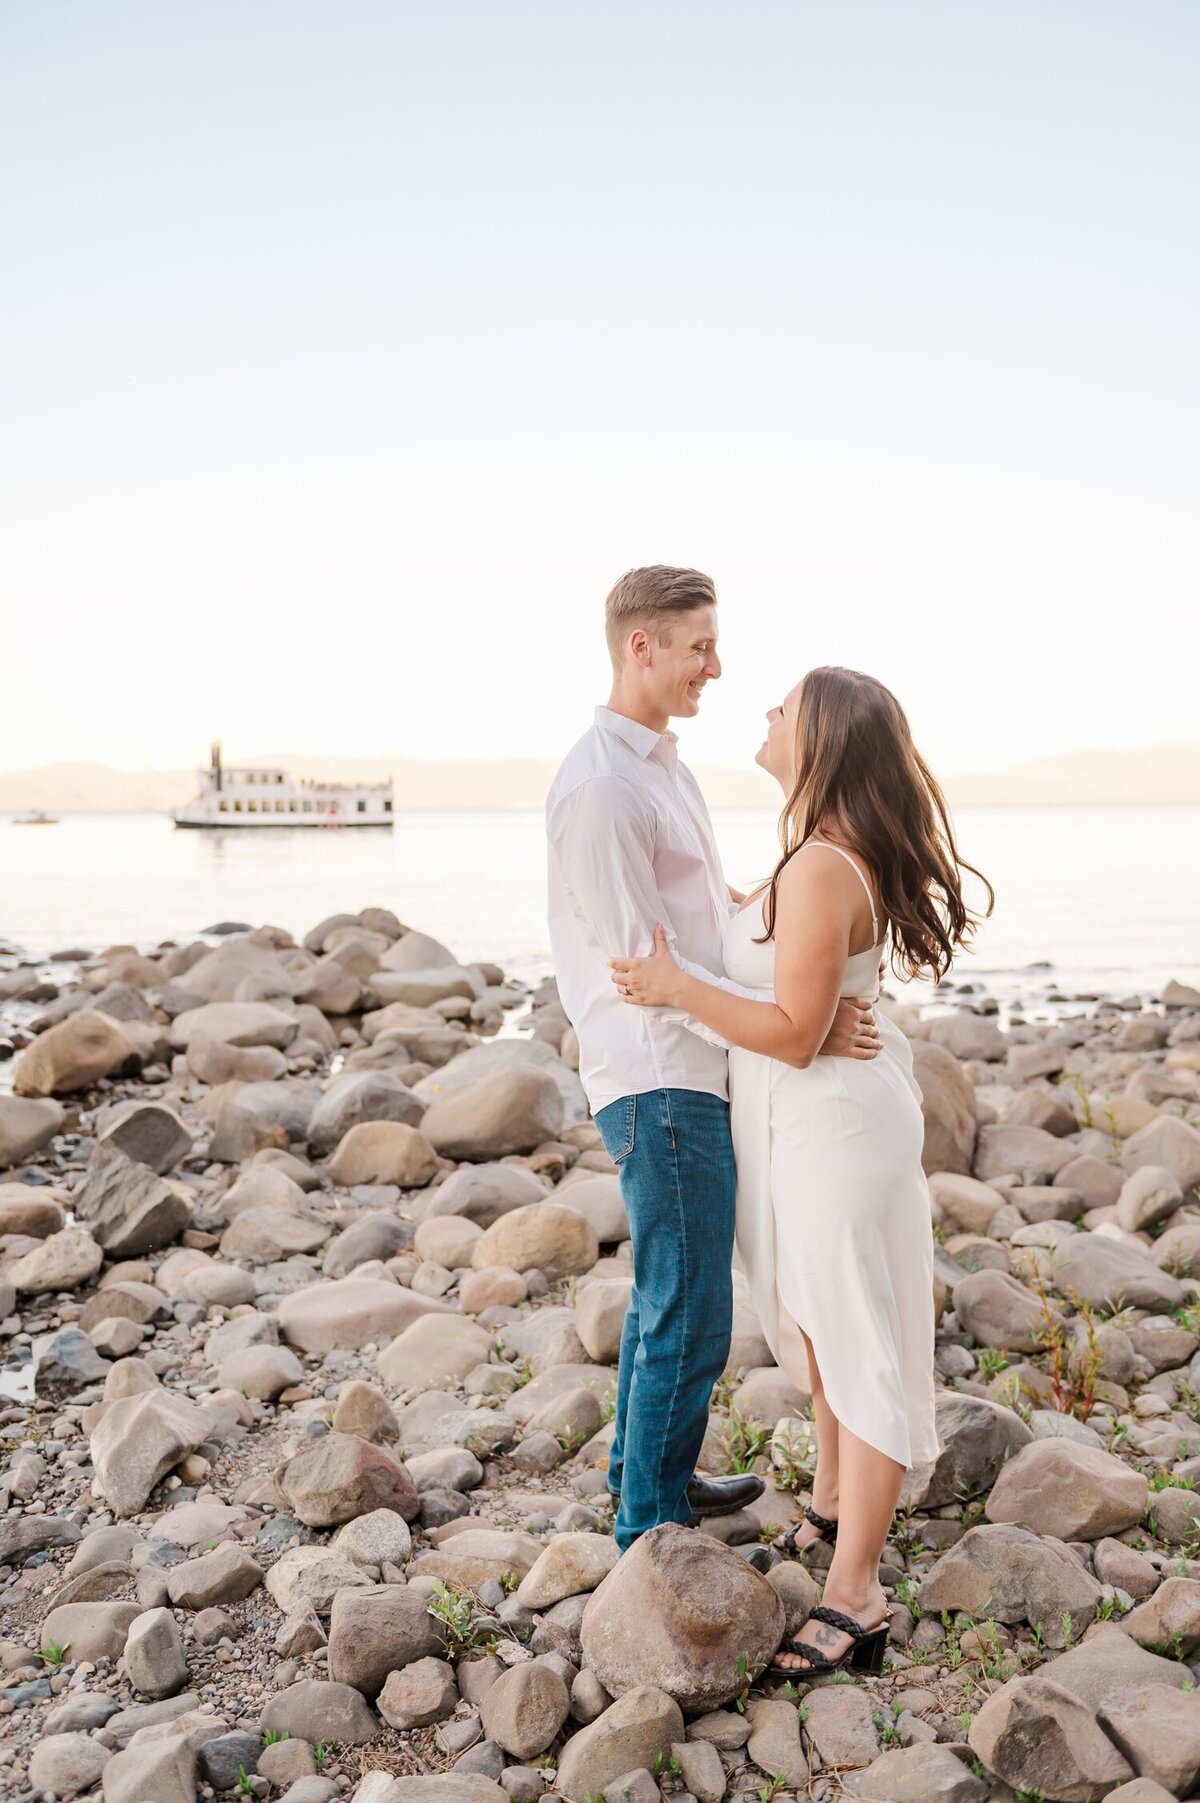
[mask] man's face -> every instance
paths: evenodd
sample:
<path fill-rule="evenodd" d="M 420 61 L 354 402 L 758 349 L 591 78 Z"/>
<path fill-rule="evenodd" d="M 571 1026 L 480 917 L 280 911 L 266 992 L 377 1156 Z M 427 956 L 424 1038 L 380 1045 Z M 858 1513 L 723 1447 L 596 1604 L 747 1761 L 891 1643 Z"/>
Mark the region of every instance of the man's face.
<path fill-rule="evenodd" d="M 721 677 L 722 669 L 717 653 L 717 609 L 710 604 L 676 616 L 671 620 L 669 641 L 661 646 L 653 633 L 648 636 L 649 670 L 657 700 L 670 717 L 691 717 L 698 714 L 701 694 L 707 682 Z"/>

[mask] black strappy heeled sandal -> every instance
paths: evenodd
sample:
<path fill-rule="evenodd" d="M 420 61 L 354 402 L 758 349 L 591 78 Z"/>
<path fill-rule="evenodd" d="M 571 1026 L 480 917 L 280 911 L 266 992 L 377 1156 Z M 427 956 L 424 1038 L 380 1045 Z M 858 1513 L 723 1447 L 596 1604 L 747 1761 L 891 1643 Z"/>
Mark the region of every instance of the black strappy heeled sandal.
<path fill-rule="evenodd" d="M 819 1515 L 812 1507 L 806 1507 L 803 1512 L 804 1520 L 795 1524 L 782 1536 L 771 1543 L 772 1548 L 784 1556 L 799 1557 L 805 1548 L 796 1548 L 796 1537 L 805 1521 L 814 1526 L 818 1531 L 815 1537 L 805 1543 L 806 1547 L 820 1540 L 831 1546 L 837 1541 L 838 1522 Z"/>
<path fill-rule="evenodd" d="M 812 1610 L 809 1621 L 818 1621 L 851 1635 L 851 1645 L 839 1659 L 831 1660 L 819 1649 L 794 1636 L 783 1641 L 764 1677 L 789 1682 L 826 1675 L 846 1666 L 873 1676 L 882 1675 L 884 1654 L 888 1640 L 890 1614 L 875 1628 L 867 1629 L 851 1617 L 822 1605 Z M 784 1666 L 778 1663 L 780 1653 L 806 1659 L 807 1667 Z"/>

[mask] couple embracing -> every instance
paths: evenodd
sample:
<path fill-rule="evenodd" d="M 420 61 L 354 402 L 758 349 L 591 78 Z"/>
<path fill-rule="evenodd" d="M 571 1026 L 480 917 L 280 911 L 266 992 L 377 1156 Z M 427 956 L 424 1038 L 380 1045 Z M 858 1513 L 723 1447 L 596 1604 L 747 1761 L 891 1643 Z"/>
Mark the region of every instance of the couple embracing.
<path fill-rule="evenodd" d="M 776 1547 L 793 1555 L 818 1538 L 834 1547 L 822 1602 L 800 1637 L 784 1642 L 770 1670 L 784 1679 L 848 1664 L 879 1671 L 889 1626 L 878 1566 L 907 1468 L 934 1459 L 932 1248 L 920 1097 L 905 1036 L 873 1011 L 886 952 L 903 974 L 941 976 L 972 927 L 944 797 L 913 745 L 903 710 L 882 683 L 847 669 L 813 669 L 772 708 L 757 760 L 782 786 L 781 855 L 769 880 L 745 896 L 727 886 L 706 806 L 668 723 L 697 714 L 705 685 L 720 676 L 716 592 L 708 576 L 658 565 L 628 572 L 606 599 L 606 634 L 614 672 L 610 700 L 562 764 L 548 799 L 550 930 L 561 999 L 580 1040 L 580 1075 L 605 1146 L 618 1168 L 631 1231 L 634 1283 L 620 1350 L 615 1431 L 608 1475 L 621 1551 L 655 1525 L 730 1512 L 761 1495 L 762 1480 L 696 1475 L 712 1389 L 730 1354 L 734 1240 L 766 1339 L 783 1371 L 813 1399 L 818 1450 L 811 1504 Z"/>

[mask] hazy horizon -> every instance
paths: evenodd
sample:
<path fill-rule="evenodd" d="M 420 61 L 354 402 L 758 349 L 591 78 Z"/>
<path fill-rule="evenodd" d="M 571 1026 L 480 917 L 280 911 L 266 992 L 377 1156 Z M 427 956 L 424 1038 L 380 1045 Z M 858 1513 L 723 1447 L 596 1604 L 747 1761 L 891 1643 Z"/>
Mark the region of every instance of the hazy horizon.
<path fill-rule="evenodd" d="M 687 736 L 694 765 L 736 768 L 751 757 L 763 713 L 807 666 L 831 661 L 869 669 L 897 691 L 928 759 L 942 772 L 985 772 L 1095 744 L 1144 747 L 1192 720 L 1197 458 L 1200 9 L 1172 0 L 965 8 L 948 0 L 768 0 L 751 11 L 673 0 L 584 11 L 535 0 L 453 7 L 363 0 L 349 12 L 299 0 L 162 9 L 139 0 L 97 0 L 86 8 L 6 8 L 0 20 L 0 143 L 8 168 L 0 322 L 10 347 L 0 454 L 8 517 L 0 543 L 0 603 L 7 620 L 0 768 L 93 758 L 126 769 L 196 767 L 214 736 L 231 746 L 323 742 L 360 756 L 390 742 L 426 760 L 557 757 L 608 686 L 599 614 L 620 571 L 650 560 L 696 564 L 717 578 L 726 674 Z"/>
<path fill-rule="evenodd" d="M 944 776 L 947 798 L 956 809 L 974 806 L 1200 806 L 1200 742 L 1129 749 L 1093 748 L 1055 758 L 1035 759 L 998 771 Z M 367 758 L 275 751 L 246 757 L 224 756 L 227 770 L 241 765 L 282 767 L 292 776 L 355 784 L 394 778 L 398 811 L 541 809 L 556 766 L 555 759 L 417 761 L 393 753 Z M 0 813 L 36 809 L 60 812 L 165 811 L 191 801 L 197 789 L 196 767 L 126 772 L 93 762 L 56 764 L 25 772 L 0 772 Z M 774 783 L 750 762 L 738 767 L 692 766 L 711 807 L 775 809 L 779 798 Z"/>

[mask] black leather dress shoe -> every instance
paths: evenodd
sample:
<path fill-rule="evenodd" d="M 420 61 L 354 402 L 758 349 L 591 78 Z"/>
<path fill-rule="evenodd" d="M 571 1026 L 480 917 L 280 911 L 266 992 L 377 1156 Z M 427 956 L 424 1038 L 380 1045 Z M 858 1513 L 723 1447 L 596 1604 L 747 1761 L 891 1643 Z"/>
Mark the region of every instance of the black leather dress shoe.
<path fill-rule="evenodd" d="M 687 1486 L 687 1497 L 692 1513 L 692 1521 L 734 1513 L 756 1500 L 764 1493 L 765 1481 L 751 1473 L 724 1478 L 711 1478 L 695 1475 Z M 621 1492 L 610 1490 L 614 1511 L 619 1505 Z"/>
<path fill-rule="evenodd" d="M 687 1497 L 694 1519 L 726 1515 L 746 1507 L 760 1497 L 766 1488 L 764 1480 L 751 1474 L 743 1474 L 716 1479 L 695 1475 L 687 1487 Z"/>
<path fill-rule="evenodd" d="M 767 1546 L 760 1544 L 736 1545 L 732 1550 L 743 1557 L 752 1568 L 764 1575 L 772 1569 L 775 1564 L 780 1562 L 777 1555 L 773 1554 Z"/>

